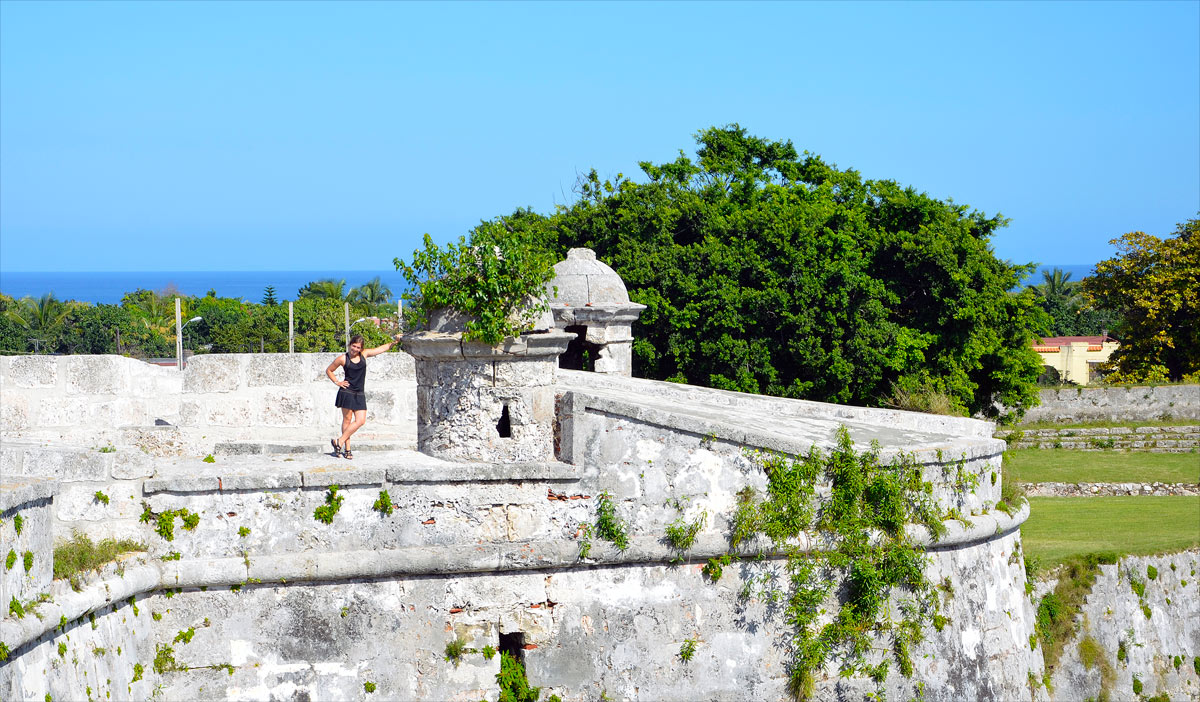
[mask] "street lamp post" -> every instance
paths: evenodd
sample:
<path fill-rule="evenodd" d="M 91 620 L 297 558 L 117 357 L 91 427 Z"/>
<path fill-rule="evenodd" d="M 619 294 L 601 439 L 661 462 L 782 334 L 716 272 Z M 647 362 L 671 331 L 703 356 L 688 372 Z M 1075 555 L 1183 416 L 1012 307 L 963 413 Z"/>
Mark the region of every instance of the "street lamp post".
<path fill-rule="evenodd" d="M 179 350 L 179 356 L 177 364 L 179 370 L 182 370 L 184 366 L 183 357 L 184 349 L 182 333 L 189 323 L 200 321 L 204 318 L 197 316 L 188 320 L 182 324 L 179 330 L 180 345 Z"/>

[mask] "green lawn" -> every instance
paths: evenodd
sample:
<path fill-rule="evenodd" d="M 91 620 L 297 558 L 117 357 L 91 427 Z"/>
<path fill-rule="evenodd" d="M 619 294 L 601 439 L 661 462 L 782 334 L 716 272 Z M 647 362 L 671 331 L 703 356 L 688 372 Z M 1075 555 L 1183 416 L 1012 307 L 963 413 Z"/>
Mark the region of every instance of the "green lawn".
<path fill-rule="evenodd" d="M 1123 555 L 1130 554 L 1139 555 L 1174 551 L 1200 547 L 1200 497 L 1141 497 L 1029 498 L 1032 513 L 1021 529 L 1024 552 L 1028 555 L 1039 558 L 1043 566 L 1054 566 L 1070 556 L 1108 551 Z"/>
<path fill-rule="evenodd" d="M 1006 452 L 1005 475 L 1021 482 L 1062 482 L 1075 483 L 1098 482 L 1137 482 L 1200 483 L 1200 454 L 1192 453 L 1162 453 L 1109 451 L 1077 451 L 1066 449 L 1013 449 Z"/>

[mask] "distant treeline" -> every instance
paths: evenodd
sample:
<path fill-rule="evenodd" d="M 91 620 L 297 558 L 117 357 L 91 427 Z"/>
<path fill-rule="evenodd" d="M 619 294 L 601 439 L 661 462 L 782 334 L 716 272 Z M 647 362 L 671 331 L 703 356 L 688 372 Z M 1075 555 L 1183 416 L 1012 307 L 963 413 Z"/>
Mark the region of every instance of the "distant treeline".
<path fill-rule="evenodd" d="M 184 326 L 184 349 L 195 353 L 288 352 L 288 304 L 279 302 L 274 287 L 266 286 L 260 303 L 248 303 L 236 298 L 217 297 L 211 289 L 206 296 L 187 296 L 170 289 L 155 291 L 140 289 L 125 294 L 119 304 L 96 304 L 59 300 L 50 294 L 16 300 L 0 293 L 0 353 L 121 354 L 139 358 L 174 357 L 176 349 L 175 298 L 181 299 L 182 319 L 202 318 Z M 314 280 L 300 289 L 293 307 L 294 347 L 297 352 L 339 351 L 345 346 L 345 302 L 351 304 L 351 321 L 364 317 L 381 317 L 381 322 L 367 321 L 354 325 L 353 333 L 363 335 L 369 345 L 384 342 L 397 328 L 397 310 L 392 291 L 377 278 L 347 291 L 345 280 Z"/>

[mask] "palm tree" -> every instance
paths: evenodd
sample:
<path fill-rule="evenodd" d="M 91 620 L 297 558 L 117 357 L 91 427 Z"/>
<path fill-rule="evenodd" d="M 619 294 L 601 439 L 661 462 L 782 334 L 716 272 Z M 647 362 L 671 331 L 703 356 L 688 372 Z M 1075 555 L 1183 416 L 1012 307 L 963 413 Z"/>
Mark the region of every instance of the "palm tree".
<path fill-rule="evenodd" d="M 380 306 L 391 301 L 392 297 L 392 292 L 388 286 L 382 283 L 380 277 L 376 276 L 375 278 L 352 290 L 349 296 L 351 301 L 365 305 L 369 314 L 377 316 Z"/>
<path fill-rule="evenodd" d="M 4 314 L 11 321 L 32 334 L 39 342 L 48 343 L 53 340 L 67 315 L 76 307 L 77 303 L 60 301 L 50 292 L 36 299 L 28 296 L 21 299 L 7 309 Z M 35 349 L 41 346 L 35 343 Z"/>
<path fill-rule="evenodd" d="M 298 296 L 302 298 L 308 297 L 341 301 L 346 301 L 348 296 L 345 293 L 345 280 L 335 281 L 332 279 L 321 279 L 321 280 L 310 282 L 298 290 Z"/>
<path fill-rule="evenodd" d="M 1038 286 L 1040 294 L 1049 299 L 1060 299 L 1066 302 L 1077 293 L 1076 285 L 1068 285 L 1072 274 L 1059 268 L 1055 268 L 1050 271 L 1042 271 L 1044 282 L 1042 286 Z"/>
<path fill-rule="evenodd" d="M 152 293 L 134 305 L 132 311 L 140 320 L 144 328 L 154 330 L 165 336 L 172 337 L 171 332 L 174 325 L 174 313 L 173 300 L 164 295 Z M 187 310 L 183 308 L 183 315 L 188 317 Z"/>

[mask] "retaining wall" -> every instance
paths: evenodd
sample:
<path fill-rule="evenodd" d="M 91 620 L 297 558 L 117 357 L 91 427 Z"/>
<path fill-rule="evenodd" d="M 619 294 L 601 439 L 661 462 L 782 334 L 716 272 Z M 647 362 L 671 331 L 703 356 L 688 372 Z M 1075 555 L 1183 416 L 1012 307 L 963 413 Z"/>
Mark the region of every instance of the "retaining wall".
<path fill-rule="evenodd" d="M 1134 387 L 1088 387 L 1061 389 L 1047 389 L 1040 391 L 1040 405 L 1030 409 L 1024 414 L 1023 422 L 1143 421 L 1151 420 L 1200 419 L 1200 385 L 1165 385 Z"/>
<path fill-rule="evenodd" d="M 1200 580 L 1200 552 L 1190 551 L 1171 555 L 1125 558 L 1115 565 L 1104 565 L 1082 609 L 1075 638 L 1066 644 L 1060 665 L 1052 679 L 1055 689 L 1071 692 L 1057 695 L 1057 699 L 1142 699 L 1164 694 L 1172 700 L 1200 698 Z M 1090 667 L 1083 664 L 1079 643 L 1088 636 L 1096 646 L 1098 658 Z M 1133 590 L 1132 579 L 1144 585 L 1144 597 Z M 1142 684 L 1141 697 L 1133 691 L 1135 675 Z M 1149 579 L 1147 567 L 1156 569 L 1155 579 Z"/>

